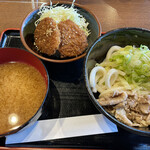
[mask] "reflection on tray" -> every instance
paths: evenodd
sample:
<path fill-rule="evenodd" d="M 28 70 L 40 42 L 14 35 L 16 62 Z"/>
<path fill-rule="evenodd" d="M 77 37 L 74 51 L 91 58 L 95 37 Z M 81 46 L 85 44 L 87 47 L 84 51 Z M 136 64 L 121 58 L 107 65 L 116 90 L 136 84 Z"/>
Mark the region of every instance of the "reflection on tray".
<path fill-rule="evenodd" d="M 60 97 L 58 91 L 52 81 L 50 81 L 50 89 L 47 97 L 48 97 L 45 102 L 42 110 L 42 114 L 40 118 L 39 119 L 39 120 L 43 120 L 48 119 L 57 118 L 59 117 L 60 109 Z"/>

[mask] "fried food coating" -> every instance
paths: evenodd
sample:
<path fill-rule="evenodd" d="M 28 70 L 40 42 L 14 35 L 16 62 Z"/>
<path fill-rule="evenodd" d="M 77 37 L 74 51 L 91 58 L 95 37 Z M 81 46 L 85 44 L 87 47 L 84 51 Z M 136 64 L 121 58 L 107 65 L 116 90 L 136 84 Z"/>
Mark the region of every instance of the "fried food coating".
<path fill-rule="evenodd" d="M 80 29 L 78 25 L 77 25 L 73 22 L 70 20 L 65 20 L 67 21 L 63 21 L 58 24 L 58 27 L 60 31 L 61 35 L 61 41 L 60 45 L 59 50 L 60 53 L 62 58 L 68 57 L 72 57 L 80 55 L 86 48 L 88 46 L 87 39 L 87 38 L 83 30 Z"/>
<path fill-rule="evenodd" d="M 35 44 L 40 52 L 44 53 L 50 55 L 48 56 L 55 54 L 57 49 L 59 48 L 60 42 L 60 32 L 56 23 L 52 18 L 47 17 L 40 21 L 40 22 L 37 26 L 34 33 Z"/>

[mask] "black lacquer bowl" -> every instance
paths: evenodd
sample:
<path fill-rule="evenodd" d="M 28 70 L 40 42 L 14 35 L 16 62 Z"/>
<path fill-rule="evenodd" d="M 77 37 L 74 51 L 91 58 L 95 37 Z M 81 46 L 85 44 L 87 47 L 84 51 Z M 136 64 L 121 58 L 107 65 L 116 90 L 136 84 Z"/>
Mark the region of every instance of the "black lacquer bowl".
<path fill-rule="evenodd" d="M 97 63 L 98 63 L 102 62 L 105 58 L 107 52 L 111 46 L 116 45 L 123 47 L 127 46 L 128 45 L 134 45 L 138 48 L 141 44 L 144 45 L 148 46 L 150 49 L 150 31 L 146 29 L 138 28 L 121 28 L 119 29 L 113 30 L 105 34 L 97 39 L 89 49 L 85 58 L 84 69 L 84 75 L 86 87 L 88 92 L 89 96 L 96 107 L 97 109 L 109 119 L 116 124 L 126 130 L 138 134 L 148 136 L 150 136 L 150 127 L 144 128 L 137 128 L 131 127 L 119 121 L 114 117 L 107 112 L 98 102 L 95 95 L 92 91 L 89 84 L 89 74 L 91 70 L 95 65 Z"/>

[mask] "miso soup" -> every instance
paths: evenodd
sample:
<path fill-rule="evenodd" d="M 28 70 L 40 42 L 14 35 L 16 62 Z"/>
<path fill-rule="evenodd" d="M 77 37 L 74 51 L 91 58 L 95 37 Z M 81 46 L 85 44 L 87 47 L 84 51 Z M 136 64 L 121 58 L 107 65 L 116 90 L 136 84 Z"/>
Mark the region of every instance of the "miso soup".
<path fill-rule="evenodd" d="M 16 63 L 10 63 L 0 64 L 0 134 L 3 134 L 14 129 L 28 121 L 37 111 L 41 105 L 45 97 L 47 88 L 45 81 L 43 77 L 39 71 L 32 66 L 24 63 L 18 62 L 14 62 Z"/>

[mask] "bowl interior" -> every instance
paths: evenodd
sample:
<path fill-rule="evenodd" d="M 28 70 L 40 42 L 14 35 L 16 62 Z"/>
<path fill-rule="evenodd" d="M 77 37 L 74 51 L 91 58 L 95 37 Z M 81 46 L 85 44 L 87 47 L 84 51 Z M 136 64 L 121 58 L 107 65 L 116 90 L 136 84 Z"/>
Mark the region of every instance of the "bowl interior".
<path fill-rule="evenodd" d="M 127 46 L 128 45 L 134 45 L 138 48 L 141 44 L 144 45 L 148 46 L 150 49 L 150 31 L 145 29 L 133 28 L 121 28 L 123 29 L 119 29 L 111 31 L 98 38 L 94 44 L 90 47 L 86 57 L 84 66 L 85 68 L 85 77 L 86 87 L 88 91 L 90 97 L 93 102 L 99 111 L 101 112 L 112 121 L 118 125 L 129 131 L 133 131 L 134 132 L 142 135 L 146 135 L 150 136 L 150 128 L 138 128 L 130 127 L 120 122 L 108 113 L 105 110 L 97 101 L 96 99 L 98 95 L 94 94 L 93 93 L 90 87 L 88 79 L 89 79 L 89 74 L 91 70 L 95 65 L 97 63 L 101 63 L 105 58 L 107 52 L 111 46 L 116 45 L 123 47 Z"/>
<path fill-rule="evenodd" d="M 28 15 L 25 19 L 22 24 L 20 33 L 21 37 L 21 39 L 24 45 L 30 52 L 34 53 L 34 54 L 42 59 L 49 61 L 55 62 L 55 59 L 56 59 L 56 62 L 62 62 L 66 60 L 67 62 L 70 61 L 74 60 L 74 58 L 68 58 L 68 60 L 64 59 L 60 60 L 60 58 L 56 58 L 54 59 L 52 56 L 49 56 L 45 54 L 38 53 L 35 48 L 34 43 L 34 36 L 35 24 L 34 26 L 35 21 L 40 17 L 37 14 L 39 10 L 40 9 L 36 9 Z M 75 7 L 78 11 L 78 13 L 85 17 L 86 21 L 89 22 L 88 29 L 89 29 L 91 33 L 88 37 L 88 42 L 89 46 L 95 41 L 98 36 L 100 36 L 101 30 L 100 24 L 96 17 L 93 13 L 88 10 L 77 4 L 75 4 L 74 9 Z M 58 3 L 57 6 L 59 6 L 63 4 L 68 7 L 71 7 L 71 3 L 65 3 L 67 4 L 62 3 Z M 79 58 L 85 56 L 85 53 L 79 56 Z M 76 58 L 75 59 L 76 61 Z"/>
<path fill-rule="evenodd" d="M 42 103 L 43 104 L 39 105 L 39 109 L 35 113 L 35 115 L 31 116 L 31 117 L 26 123 L 22 124 L 15 124 L 18 126 L 11 128 L 10 128 L 9 132 L 5 133 L 1 135 L 0 136 L 3 136 L 14 133 L 27 126 L 35 121 L 39 118 L 41 114 L 41 110 L 44 103 L 47 95 L 48 94 L 49 86 L 48 88 L 49 83 L 49 79 L 47 71 L 45 67 L 41 61 L 35 56 L 27 51 L 16 48 L 0 48 L 0 64 L 8 63 L 9 62 L 22 62 L 30 65 L 34 67 L 40 72 L 44 79 L 47 87 L 46 90 L 46 94 L 45 98 Z M 20 108 L 20 104 L 18 109 L 23 109 L 23 104 Z M 10 113 L 9 111 L 8 115 Z M 14 109 L 16 109 L 15 107 Z"/>
<path fill-rule="evenodd" d="M 23 50 L 16 48 L 1 48 L 0 51 L 0 64 L 13 61 L 23 62 L 31 65 L 37 69 L 41 74 L 45 80 L 45 81 L 48 87 L 48 79 L 47 72 L 42 62 L 36 57 L 30 53 L 24 50 Z"/>

